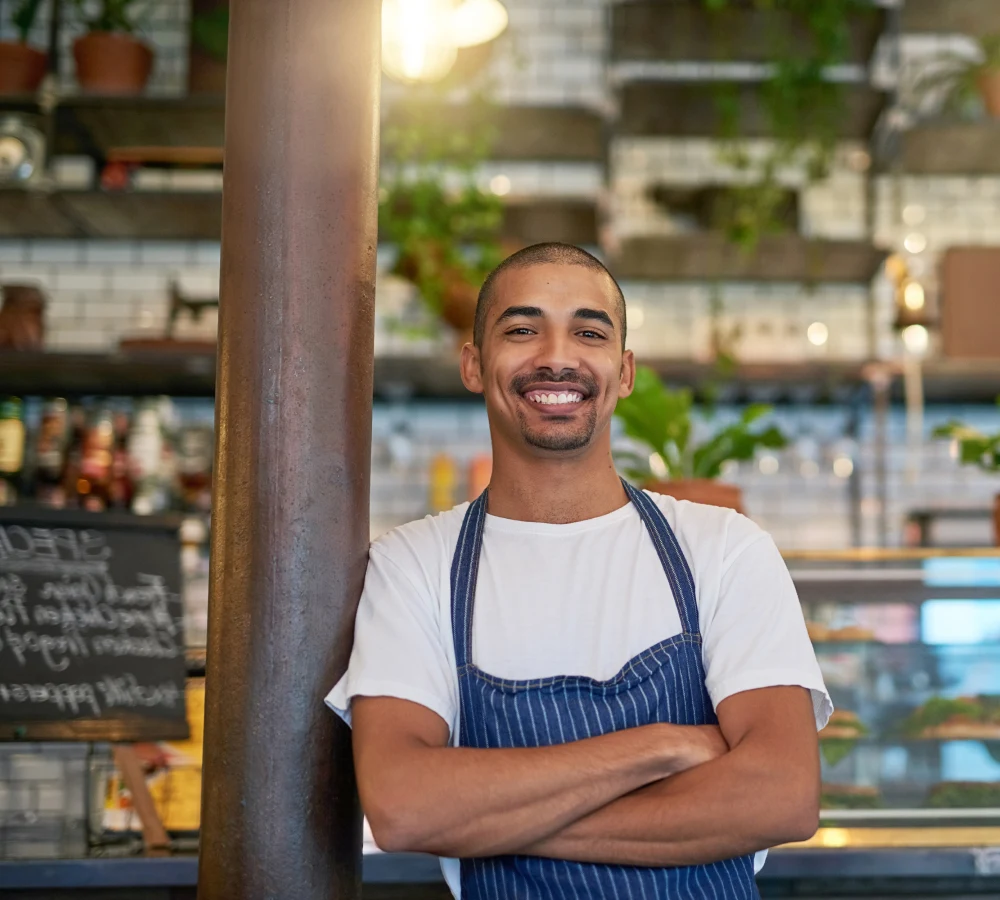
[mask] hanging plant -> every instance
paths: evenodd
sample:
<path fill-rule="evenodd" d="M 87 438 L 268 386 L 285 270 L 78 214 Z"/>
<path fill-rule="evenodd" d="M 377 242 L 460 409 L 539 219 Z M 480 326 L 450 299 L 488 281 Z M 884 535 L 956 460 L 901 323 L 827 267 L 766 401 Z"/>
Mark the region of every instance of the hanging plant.
<path fill-rule="evenodd" d="M 716 107 L 722 144 L 720 159 L 742 176 L 743 182 L 730 189 L 730 202 L 721 206 L 722 211 L 715 224 L 733 243 L 749 252 L 754 250 L 763 235 L 786 230 L 782 214 L 786 189 L 779 182 L 780 171 L 801 165 L 810 184 L 827 178 L 838 138 L 838 125 L 846 111 L 845 86 L 827 78 L 828 69 L 849 60 L 851 25 L 859 16 L 876 12 L 868 0 L 701 0 L 709 11 L 721 16 L 729 9 L 751 3 L 757 10 L 788 14 L 803 24 L 810 39 L 792 44 L 791 31 L 774 29 L 774 61 L 770 75 L 761 85 L 760 102 L 775 142 L 772 149 L 762 158 L 754 158 L 740 132 L 740 104 L 734 84 L 720 84 L 716 91 Z"/>
<path fill-rule="evenodd" d="M 413 282 L 427 306 L 464 336 L 471 330 L 479 286 L 487 275 L 505 256 L 499 237 L 504 205 L 499 197 L 478 185 L 476 168 L 487 158 L 496 136 L 488 101 L 481 98 L 466 106 L 466 116 L 461 128 L 441 121 L 437 114 L 442 107 L 435 103 L 408 104 L 404 123 L 386 126 L 382 136 L 384 160 L 379 198 L 379 225 L 383 236 L 398 247 L 398 256 L 393 272 Z"/>

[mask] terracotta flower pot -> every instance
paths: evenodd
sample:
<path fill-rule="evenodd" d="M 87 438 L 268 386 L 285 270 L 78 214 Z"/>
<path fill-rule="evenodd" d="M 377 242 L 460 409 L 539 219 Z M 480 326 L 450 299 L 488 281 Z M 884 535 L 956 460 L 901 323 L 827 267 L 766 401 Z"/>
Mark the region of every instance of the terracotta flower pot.
<path fill-rule="evenodd" d="M 978 85 L 986 110 L 991 117 L 1000 118 L 1000 69 L 994 69 L 979 75 Z"/>
<path fill-rule="evenodd" d="M 73 47 L 78 82 L 85 91 L 106 94 L 140 94 L 147 85 L 153 66 L 153 52 L 146 44 L 129 35 L 115 32 L 91 32 L 77 39 Z"/>
<path fill-rule="evenodd" d="M 648 481 L 642 486 L 651 491 L 671 496 L 679 500 L 687 500 L 692 502 L 733 509 L 743 514 L 742 491 L 738 486 L 722 483 L 707 479 L 692 479 L 690 480 L 660 481 Z"/>
<path fill-rule="evenodd" d="M 46 302 L 44 294 L 37 286 L 28 284 L 5 284 L 0 287 L 0 296 L 3 302 L 0 308 L 0 348 L 19 350 L 43 350 L 45 330 L 44 315 Z"/>
<path fill-rule="evenodd" d="M 455 330 L 459 347 L 473 341 L 473 335 L 478 294 L 478 289 L 458 276 L 447 285 L 444 293 L 441 318 Z"/>
<path fill-rule="evenodd" d="M 39 87 L 46 73 L 47 65 L 47 54 L 23 43 L 0 42 L 0 93 L 7 94 L 34 93 Z"/>

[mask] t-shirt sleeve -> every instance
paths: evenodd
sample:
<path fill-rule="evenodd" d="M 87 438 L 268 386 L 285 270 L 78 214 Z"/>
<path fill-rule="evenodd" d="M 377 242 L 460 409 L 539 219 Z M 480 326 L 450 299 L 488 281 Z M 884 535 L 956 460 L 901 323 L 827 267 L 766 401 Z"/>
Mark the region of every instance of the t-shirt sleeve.
<path fill-rule="evenodd" d="M 741 517 L 746 526 L 733 529 L 737 543 L 724 557 L 716 605 L 701 624 L 707 688 L 716 709 L 725 698 L 740 692 L 774 686 L 801 686 L 810 690 L 818 730 L 825 726 L 833 709 L 807 630 L 795 588 L 786 566 L 772 538 Z"/>
<path fill-rule="evenodd" d="M 353 647 L 347 671 L 326 697 L 326 702 L 347 724 L 351 724 L 351 701 L 358 696 L 384 696 L 402 699 L 422 705 L 441 716 L 454 734 L 458 704 L 453 661 L 442 640 L 434 591 L 419 566 L 409 566 L 410 559 L 395 561 L 375 544 L 371 549 L 364 587 L 357 614 Z"/>

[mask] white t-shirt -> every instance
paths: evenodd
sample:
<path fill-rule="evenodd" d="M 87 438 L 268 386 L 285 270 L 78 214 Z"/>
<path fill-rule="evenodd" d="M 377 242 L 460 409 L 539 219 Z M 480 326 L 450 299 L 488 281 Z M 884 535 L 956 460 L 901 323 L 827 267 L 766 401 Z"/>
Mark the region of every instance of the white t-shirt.
<path fill-rule="evenodd" d="M 681 632 L 680 618 L 657 553 L 635 506 L 629 504 L 607 515 L 571 524 L 532 523 L 486 516 L 473 619 L 473 661 L 483 671 L 503 679 L 530 679 L 559 675 L 581 675 L 605 681 L 646 648 Z M 696 586 L 707 688 L 714 706 L 735 693 L 769 686 L 796 685 L 810 689 L 818 729 L 824 727 L 833 709 L 810 641 L 792 580 L 772 539 L 749 519 L 728 510 L 652 494 L 676 535 L 691 568 Z M 396 528 L 372 544 L 348 671 L 327 696 L 326 703 L 350 725 L 350 700 L 356 696 L 387 696 L 413 701 L 437 713 L 449 725 L 452 744 L 459 742 L 459 695 L 450 613 L 450 569 L 468 503 L 444 513 Z M 459 863 L 442 859 L 442 870 L 454 895 L 459 898 Z M 758 871 L 765 853 L 757 854 Z"/>

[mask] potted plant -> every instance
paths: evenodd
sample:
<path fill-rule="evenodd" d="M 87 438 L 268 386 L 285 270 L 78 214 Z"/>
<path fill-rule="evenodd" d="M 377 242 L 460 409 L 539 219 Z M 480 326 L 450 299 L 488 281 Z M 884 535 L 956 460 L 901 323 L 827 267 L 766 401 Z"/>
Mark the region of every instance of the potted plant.
<path fill-rule="evenodd" d="M 29 45 L 28 39 L 43 0 L 23 0 L 15 6 L 11 20 L 17 33 L 18 40 L 14 42 L 0 41 L 0 93 L 6 94 L 33 93 L 38 89 L 45 75 L 47 66 L 47 54 Z"/>
<path fill-rule="evenodd" d="M 502 200 L 476 183 L 476 165 L 487 156 L 493 133 L 486 116 L 475 106 L 463 127 L 450 127 L 435 118 L 435 107 L 414 105 L 408 109 L 405 121 L 387 126 L 383 132 L 384 164 L 380 188 L 379 221 L 381 236 L 395 244 L 399 252 L 392 272 L 415 284 L 424 302 L 456 331 L 460 344 L 471 340 L 478 289 L 487 274 L 501 261 L 506 252 L 499 238 L 502 215 Z"/>
<path fill-rule="evenodd" d="M 135 36 L 138 25 L 135 9 L 142 4 L 142 0 L 74 0 L 80 18 L 88 32 L 75 40 L 73 48 L 78 83 L 86 91 L 108 94 L 139 94 L 148 83 L 153 63 L 153 53 L 150 47 Z"/>
<path fill-rule="evenodd" d="M 1000 118 L 1000 32 L 977 39 L 978 51 L 977 58 L 951 53 L 940 56 L 915 81 L 915 92 L 918 97 L 943 98 L 943 108 L 946 112 L 963 113 L 978 96 L 988 115 L 994 118 Z"/>
<path fill-rule="evenodd" d="M 192 0 L 189 51 L 188 92 L 193 93 L 225 94 L 228 50 L 229 8 L 228 0 Z"/>
<path fill-rule="evenodd" d="M 626 467 L 626 474 L 648 489 L 682 499 L 744 511 L 740 487 L 717 482 L 725 463 L 752 459 L 760 448 L 783 448 L 788 442 L 777 426 L 754 427 L 759 420 L 771 411 L 771 407 L 759 404 L 749 405 L 735 423 L 722 427 L 706 440 L 696 443 L 694 439 L 694 397 L 690 389 L 669 390 L 652 369 L 640 366 L 637 370 L 633 394 L 619 402 L 615 414 L 623 422 L 626 435 L 646 446 L 651 454 L 644 458 L 636 454 L 628 454 L 637 465 Z"/>
<path fill-rule="evenodd" d="M 957 421 L 953 421 L 934 429 L 933 437 L 949 439 L 957 443 L 959 462 L 964 465 L 972 465 L 990 473 L 1000 473 L 1000 433 L 987 435 L 974 428 Z M 1000 492 L 994 496 L 993 514 L 994 524 L 994 543 L 1000 547 Z"/>

